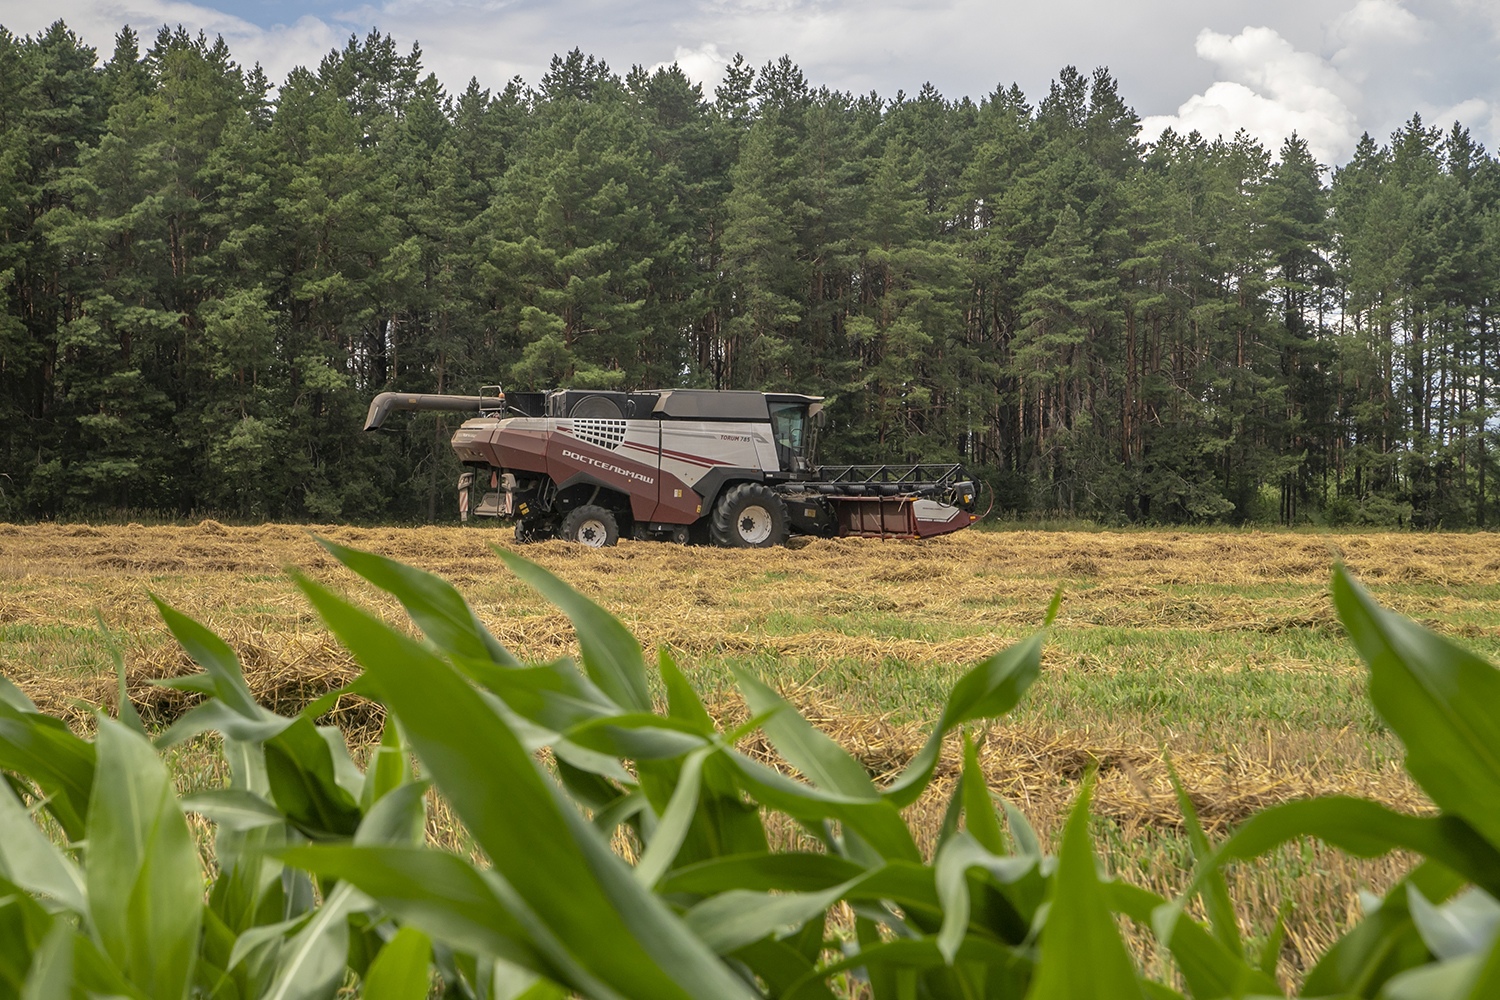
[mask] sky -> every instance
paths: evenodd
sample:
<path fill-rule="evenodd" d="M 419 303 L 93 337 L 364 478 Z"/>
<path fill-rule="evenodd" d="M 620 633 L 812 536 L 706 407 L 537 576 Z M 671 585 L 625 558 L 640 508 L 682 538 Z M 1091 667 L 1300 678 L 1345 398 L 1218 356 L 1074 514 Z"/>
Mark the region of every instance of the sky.
<path fill-rule="evenodd" d="M 0 24 L 17 34 L 34 34 L 59 16 L 107 59 L 116 32 L 127 22 L 148 42 L 163 23 L 223 36 L 242 65 L 260 62 L 274 81 L 298 64 L 315 66 L 327 51 L 375 28 L 392 35 L 403 49 L 420 42 L 426 66 L 453 92 L 473 78 L 494 91 L 516 76 L 535 85 L 554 55 L 577 47 L 619 70 L 677 63 L 710 94 L 736 52 L 756 66 L 788 54 L 814 85 L 890 97 L 931 83 L 947 96 L 980 98 L 1014 82 L 1038 102 L 1062 66 L 1108 67 L 1142 120 L 1142 139 L 1152 140 L 1168 127 L 1228 138 L 1241 127 L 1274 150 L 1295 130 L 1321 161 L 1334 166 L 1347 160 L 1362 131 L 1384 141 L 1415 113 L 1444 128 L 1460 120 L 1487 149 L 1500 147 L 1500 0 L 968 0 L 646 0 L 634 4 L 601 0 L 308 0 L 0 0 Z"/>

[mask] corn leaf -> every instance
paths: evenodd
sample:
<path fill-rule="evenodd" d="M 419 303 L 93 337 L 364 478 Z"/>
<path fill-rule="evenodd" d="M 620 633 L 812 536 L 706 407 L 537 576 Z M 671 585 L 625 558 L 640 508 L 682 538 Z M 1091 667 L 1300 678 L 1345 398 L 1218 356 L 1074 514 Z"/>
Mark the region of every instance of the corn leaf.
<path fill-rule="evenodd" d="M 70 1000 L 74 995 L 75 987 L 73 974 L 75 930 L 67 921 L 60 920 L 55 922 L 34 955 L 20 994 L 20 1000 Z"/>
<path fill-rule="evenodd" d="M 1408 905 L 1413 920 L 1424 942 L 1438 959 L 1447 960 L 1478 952 L 1487 952 L 1495 943 L 1500 926 L 1500 903 L 1481 890 L 1471 889 L 1440 905 L 1429 902 L 1416 885 L 1408 885 Z"/>
<path fill-rule="evenodd" d="M 59 850 L 34 823 L 30 815 L 7 782 L 0 780 L 0 875 L 24 889 L 52 898 L 75 913 L 84 914 L 87 910 L 83 876 L 74 863 Z"/>
<path fill-rule="evenodd" d="M 1038 858 L 1043 857 L 1039 838 L 1028 820 L 1009 800 L 1001 798 L 1001 806 L 1006 815 L 1008 829 L 1019 853 Z"/>
<path fill-rule="evenodd" d="M 965 826 L 970 835 L 991 854 L 1001 855 L 1006 853 L 1006 844 L 986 778 L 978 759 L 977 749 L 966 733 L 963 739 L 964 763 L 960 780 Z"/>
<path fill-rule="evenodd" d="M 1273 976 L 1248 964 L 1242 951 L 1231 950 L 1224 943 L 1159 895 L 1116 880 L 1106 886 L 1112 909 L 1126 915 L 1143 927 L 1154 930 L 1160 943 L 1169 949 L 1192 996 L 1199 998 L 1262 996 L 1280 996 L 1280 990 Z"/>
<path fill-rule="evenodd" d="M 685 677 L 667 648 L 662 646 L 658 651 L 658 668 L 663 680 L 668 700 L 668 713 L 671 718 L 688 724 L 703 736 L 712 736 L 716 731 L 717 727 L 695 691 Z"/>
<path fill-rule="evenodd" d="M 1500 939 L 1490 946 L 1485 958 L 1465 1000 L 1486 1000 L 1500 995 Z"/>
<path fill-rule="evenodd" d="M 117 716 L 118 720 L 140 734 L 145 735 L 146 729 L 129 697 L 124 654 L 112 632 L 108 627 L 101 612 L 96 609 L 95 615 L 101 639 L 115 668 L 117 691 Z"/>
<path fill-rule="evenodd" d="M 0 996 L 15 997 L 21 993 L 37 951 L 41 948 L 49 932 L 59 922 L 19 884 L 0 878 Z"/>
<path fill-rule="evenodd" d="M 896 780 L 884 789 L 884 795 L 902 808 L 917 800 L 930 780 L 945 736 L 954 728 L 968 721 L 997 718 L 1011 711 L 1040 673 L 1044 633 L 1038 633 L 988 658 L 967 672 L 955 685 L 949 695 L 940 721 L 927 740 Z"/>
<path fill-rule="evenodd" d="M 627 713 L 588 721 L 563 731 L 562 735 L 574 745 L 611 756 L 645 760 L 676 760 L 692 753 L 706 746 L 705 738 L 690 725 L 670 718 L 649 713 Z"/>
<path fill-rule="evenodd" d="M 704 760 L 715 750 L 711 746 L 702 748 L 690 754 L 684 762 L 671 798 L 635 868 L 635 878 L 646 888 L 653 887 L 671 867 L 687 837 L 697 809 Z"/>
<path fill-rule="evenodd" d="M 814 785 L 854 799 L 878 801 L 879 794 L 864 767 L 833 740 L 810 723 L 777 693 L 747 671 L 733 667 L 736 681 L 751 713 L 765 717 L 761 727 L 776 750 Z"/>
<path fill-rule="evenodd" d="M 269 712 L 262 717 L 251 720 L 216 698 L 195 706 L 177 720 L 155 739 L 155 745 L 160 749 L 166 749 L 205 732 L 216 731 L 233 740 L 248 743 L 262 743 L 273 738 L 294 722 Z"/>
<path fill-rule="evenodd" d="M 1331 796 L 1285 803 L 1256 813 L 1217 849 L 1212 868 L 1231 858 L 1246 859 L 1258 856 L 1300 836 L 1314 836 L 1359 857 L 1376 857 L 1397 849 L 1414 851 L 1451 868 L 1493 894 L 1500 892 L 1500 854 L 1464 821 L 1452 815 L 1414 816 L 1398 813 L 1371 801 L 1341 796 Z"/>
<path fill-rule="evenodd" d="M 234 712 L 247 719 L 261 720 L 273 714 L 256 702 L 246 682 L 236 654 L 221 638 L 195 620 L 171 607 L 153 594 L 152 598 L 165 624 L 192 659 L 205 670 L 212 682 L 214 695 Z"/>
<path fill-rule="evenodd" d="M 1286 937 L 1286 924 L 1284 912 L 1278 912 L 1275 924 L 1261 947 L 1257 965 L 1259 970 L 1274 979 Z"/>
<path fill-rule="evenodd" d="M 606 695 L 627 710 L 650 712 L 651 706 L 641 647 L 634 637 L 616 618 L 545 569 L 511 552 L 497 547 L 495 551 L 510 570 L 568 616 L 575 627 L 586 672 Z"/>
<path fill-rule="evenodd" d="M 1370 697 L 1377 711 L 1405 745 L 1407 770 L 1442 810 L 1464 819 L 1493 845 L 1500 847 L 1500 671 L 1470 652 L 1400 616 L 1379 607 L 1341 567 L 1334 572 L 1333 591 L 1340 618 L 1370 670 Z"/>
<path fill-rule="evenodd" d="M 1144 996 L 1137 971 L 1112 916 L 1105 888 L 1100 884 L 1088 830 L 1092 778 L 1087 780 L 1064 830 L 1047 920 L 1040 939 L 1041 957 L 1028 996 L 1029 1000 L 1119 1000 Z"/>
<path fill-rule="evenodd" d="M 1309 996 L 1330 996 L 1348 994 L 1369 996 L 1397 973 L 1430 962 L 1431 956 L 1410 915 L 1408 886 L 1416 886 L 1429 901 L 1447 898 L 1463 885 L 1463 879 L 1444 866 L 1431 861 L 1420 864 L 1404 879 L 1388 891 L 1378 907 L 1321 955 L 1304 980 L 1303 993 Z"/>
<path fill-rule="evenodd" d="M 721 954 L 730 953 L 768 936 L 793 929 L 821 915 L 842 897 L 848 886 L 840 885 L 821 892 L 768 894 L 744 890 L 730 890 L 695 905 L 684 917 L 686 925 L 711 948 Z"/>
<path fill-rule="evenodd" d="M 160 1000 L 185 996 L 192 982 L 203 908 L 203 883 L 196 849 L 167 769 L 146 739 L 114 720 L 99 717 L 97 743 L 99 764 L 88 817 L 85 873 L 92 924 L 106 952 L 132 983 Z"/>
<path fill-rule="evenodd" d="M 504 958 L 532 969 L 551 969 L 535 947 L 530 931 L 512 916 L 483 877 L 468 862 L 445 852 L 413 847 L 345 847 L 320 845 L 290 848 L 281 853 L 285 861 L 325 877 L 346 880 L 402 920 L 424 929 L 429 935 L 456 948 Z"/>
<path fill-rule="evenodd" d="M 393 711 L 421 761 L 507 884 L 555 937 L 577 951 L 578 964 L 622 995 L 669 997 L 748 996 L 748 989 L 701 944 L 691 937 L 664 904 L 636 882 L 627 867 L 571 805 L 565 805 L 513 732 L 455 669 L 422 646 L 304 578 L 297 581 L 331 629 L 373 677 L 389 709 Z"/>
<path fill-rule="evenodd" d="M 380 742 L 376 747 L 372 758 L 367 765 L 361 789 L 359 806 L 362 811 L 368 812 L 371 806 L 385 795 L 413 779 L 408 749 L 402 739 L 394 717 L 387 717 L 383 726 Z"/>
<path fill-rule="evenodd" d="M 660 892 L 711 895 L 734 889 L 765 891 L 815 892 L 854 879 L 865 871 L 861 865 L 836 856 L 820 853 L 757 853 L 712 859 L 674 870 L 659 885 Z"/>
<path fill-rule="evenodd" d="M 510 709 L 529 721 L 557 732 L 597 719 L 621 714 L 621 708 L 586 677 L 579 673 L 571 660 L 564 659 L 548 665 L 525 668 L 491 670 L 471 673 L 471 677 L 500 698 Z M 472 665 L 472 660 L 456 661 L 461 670 Z"/>
<path fill-rule="evenodd" d="M 818 1000 L 835 1000 L 835 994 L 821 980 L 808 978 L 815 973 L 816 963 L 787 941 L 768 938 L 762 938 L 734 952 L 733 957 L 744 964 L 755 976 L 767 985 L 770 997 L 779 997 L 797 983 L 806 981 L 808 985 L 804 990 L 804 996 Z M 821 931 L 821 921 L 810 921 L 808 927 L 813 931 Z"/>
<path fill-rule="evenodd" d="M 11 681 L 0 674 L 0 701 L 14 709 L 21 712 L 36 713 L 38 708 L 33 701 Z"/>
<path fill-rule="evenodd" d="M 1234 908 L 1221 868 L 1210 866 L 1203 880 L 1204 904 L 1215 933 L 1226 948 L 1236 955 L 1244 955 L 1244 949 Z M 1212 855 L 1212 850 L 1198 818 L 1196 810 L 1182 783 L 1175 767 L 1168 757 L 1167 764 L 1169 777 L 1183 816 L 1195 861 L 1203 865 Z"/>
<path fill-rule="evenodd" d="M 816 824 L 828 819 L 835 820 L 856 833 L 883 859 L 918 860 L 920 856 L 909 831 L 891 799 L 870 800 L 824 789 L 791 779 L 780 772 L 736 752 L 727 752 L 722 757 L 737 771 L 737 779 L 752 796 L 763 805 L 783 812 L 805 823 Z"/>
<path fill-rule="evenodd" d="M 19 708 L 7 701 L 0 701 L 0 770 L 9 770 L 31 778 L 47 796 L 47 809 L 58 821 L 71 841 L 83 838 L 95 774 L 96 749 L 94 745 L 74 735 L 63 722 L 39 713 Z"/>
<path fill-rule="evenodd" d="M 381 797 L 361 820 L 353 839 L 356 845 L 419 845 L 424 842 L 426 823 L 426 808 L 425 795 L 430 783 L 423 781 L 404 784 Z"/>
<path fill-rule="evenodd" d="M 381 948 L 364 978 L 362 1000 L 427 1000 L 431 982 L 431 943 L 425 934 L 413 927 L 404 927 Z"/>
<path fill-rule="evenodd" d="M 920 994 L 916 990 L 917 973 L 951 973 L 950 966 L 932 939 L 898 939 L 863 948 L 841 960 L 819 967 L 785 991 L 781 1000 L 800 1000 L 821 995 L 818 986 L 833 974 L 847 970 L 865 968 L 870 980 L 905 984 L 895 993 L 876 994 L 877 998 L 914 996 L 959 997 L 979 995 L 972 982 L 946 990 L 927 989 Z M 966 938 L 952 965 L 982 964 L 989 995 L 998 997 L 1017 996 L 1030 971 L 1030 962 L 1025 956 L 1005 945 L 972 936 Z"/>
<path fill-rule="evenodd" d="M 503 647 L 474 614 L 468 603 L 452 586 L 435 575 L 386 557 L 340 545 L 327 539 L 317 538 L 318 542 L 345 566 L 372 584 L 396 597 L 420 629 L 440 649 L 453 656 L 487 660 L 508 667 L 521 667 L 521 663 Z"/>
<path fill-rule="evenodd" d="M 349 914 L 367 905 L 366 898 L 348 882 L 337 885 L 319 907 L 306 921 L 281 951 L 274 979 L 265 994 L 264 1000 L 317 1000 L 334 997 L 343 981 L 349 944 Z"/>
<path fill-rule="evenodd" d="M 340 782 L 336 774 L 334 751 L 309 719 L 299 717 L 265 744 L 266 771 L 272 798 L 287 820 L 310 838 L 351 837 L 359 824 L 360 814 L 357 800 Z"/>
<path fill-rule="evenodd" d="M 1378 995 L 1381 1000 L 1490 1000 L 1500 994 L 1500 941 L 1494 947 L 1455 958 L 1428 964 L 1399 973 L 1386 982 Z"/>
<path fill-rule="evenodd" d="M 192 794 L 181 801 L 185 811 L 198 813 L 211 819 L 223 830 L 241 832 L 284 823 L 285 818 L 276 806 L 257 795 L 242 789 L 214 789 Z"/>
<path fill-rule="evenodd" d="M 939 851 L 934 863 L 934 883 L 942 908 L 942 922 L 936 940 L 940 951 L 951 965 L 961 944 L 970 931 L 974 901 L 971 895 L 971 873 L 981 872 L 991 877 L 989 888 L 1007 887 L 1019 883 L 1038 869 L 1036 858 L 995 856 L 966 831 L 949 839 Z M 1026 936 L 1027 926 L 1013 906 L 991 913 L 992 921 L 985 921 L 984 930 L 1018 941 Z"/>

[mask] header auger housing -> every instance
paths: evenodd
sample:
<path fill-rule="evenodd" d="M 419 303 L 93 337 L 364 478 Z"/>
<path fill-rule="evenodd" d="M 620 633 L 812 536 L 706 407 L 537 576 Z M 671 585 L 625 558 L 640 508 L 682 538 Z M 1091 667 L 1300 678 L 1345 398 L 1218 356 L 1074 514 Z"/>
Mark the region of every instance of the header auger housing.
<path fill-rule="evenodd" d="M 460 517 L 512 517 L 519 542 L 558 538 L 593 546 L 613 545 L 621 535 L 742 547 L 783 545 L 790 534 L 921 539 L 962 529 L 974 521 L 975 489 L 959 465 L 816 466 L 814 455 L 823 397 L 786 393 L 676 389 L 636 392 L 559 389 L 546 392 L 506 393 L 488 386 L 477 396 L 383 393 L 372 400 L 365 430 L 378 429 L 392 410 L 479 411 L 452 436 L 452 447 L 469 470 L 458 480 Z"/>

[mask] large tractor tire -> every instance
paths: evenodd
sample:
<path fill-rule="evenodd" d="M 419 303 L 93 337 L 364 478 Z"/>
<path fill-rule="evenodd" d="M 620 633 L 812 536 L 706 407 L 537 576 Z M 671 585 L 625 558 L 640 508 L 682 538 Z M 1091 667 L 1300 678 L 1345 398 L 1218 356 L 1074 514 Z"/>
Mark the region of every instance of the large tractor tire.
<path fill-rule="evenodd" d="M 710 534 L 714 544 L 725 547 L 772 547 L 785 544 L 789 534 L 786 511 L 782 500 L 773 490 L 760 483 L 742 483 L 727 490 L 715 505 L 711 519 Z"/>
<path fill-rule="evenodd" d="M 605 508 L 591 504 L 585 504 L 572 510 L 564 517 L 559 530 L 559 535 L 563 540 L 591 547 L 615 546 L 619 538 L 618 523 L 614 514 Z"/>

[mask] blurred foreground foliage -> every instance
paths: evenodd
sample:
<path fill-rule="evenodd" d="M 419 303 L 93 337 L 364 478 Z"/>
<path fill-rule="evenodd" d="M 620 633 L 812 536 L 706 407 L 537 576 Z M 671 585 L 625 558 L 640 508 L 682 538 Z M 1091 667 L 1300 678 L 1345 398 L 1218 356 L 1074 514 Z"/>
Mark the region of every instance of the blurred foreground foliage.
<path fill-rule="evenodd" d="M 573 619 L 582 661 L 523 664 L 499 645 L 450 585 L 409 565 L 328 543 L 345 566 L 400 600 L 426 639 L 413 639 L 300 575 L 297 584 L 365 671 L 348 689 L 386 706 L 385 734 L 360 769 L 338 730 L 314 724 L 340 691 L 287 718 L 254 702 L 232 649 L 206 628 L 163 604 L 162 618 L 204 672 L 160 683 L 203 695 L 202 702 L 152 741 L 121 689 L 119 719 L 100 716 L 94 740 L 83 739 L 0 680 L 0 997 L 326 998 L 352 988 L 366 998 L 724 998 L 1277 997 L 1281 928 L 1259 929 L 1251 949 L 1221 874 L 1224 866 L 1310 835 L 1363 858 L 1404 850 L 1419 862 L 1305 975 L 1302 996 L 1478 999 L 1500 993 L 1500 673 L 1478 658 L 1378 606 L 1340 569 L 1332 582 L 1340 617 L 1370 669 L 1370 697 L 1407 749 L 1407 767 L 1437 808 L 1416 816 L 1345 796 L 1296 801 L 1259 812 L 1219 845 L 1209 843 L 1180 784 L 1177 790 L 1198 868 L 1184 895 L 1170 900 L 1101 873 L 1088 828 L 1091 780 L 1085 780 L 1055 855 L 1046 854 L 1022 813 L 990 792 L 966 727 L 1006 715 L 1039 675 L 1044 630 L 980 663 L 954 684 L 926 743 L 894 781 L 877 787 L 861 765 L 753 675 L 736 676 L 752 718 L 723 731 L 665 651 L 656 662 L 667 710 L 656 710 L 641 647 L 616 619 L 540 567 L 502 550 L 509 568 Z M 943 741 L 959 732 L 965 759 L 933 858 L 924 858 L 900 812 L 928 789 Z M 207 733 L 223 751 L 229 783 L 180 798 L 161 751 Z M 426 830 L 431 785 L 461 821 L 473 856 L 429 845 Z M 1123 917 L 1172 957 L 1166 983 L 1146 978 L 1121 935 Z M 736 742 L 759 729 L 797 777 L 740 753 Z M 765 820 L 780 813 L 806 832 L 801 849 L 773 850 Z M 211 824 L 214 861 L 205 873 L 188 815 Z"/>

